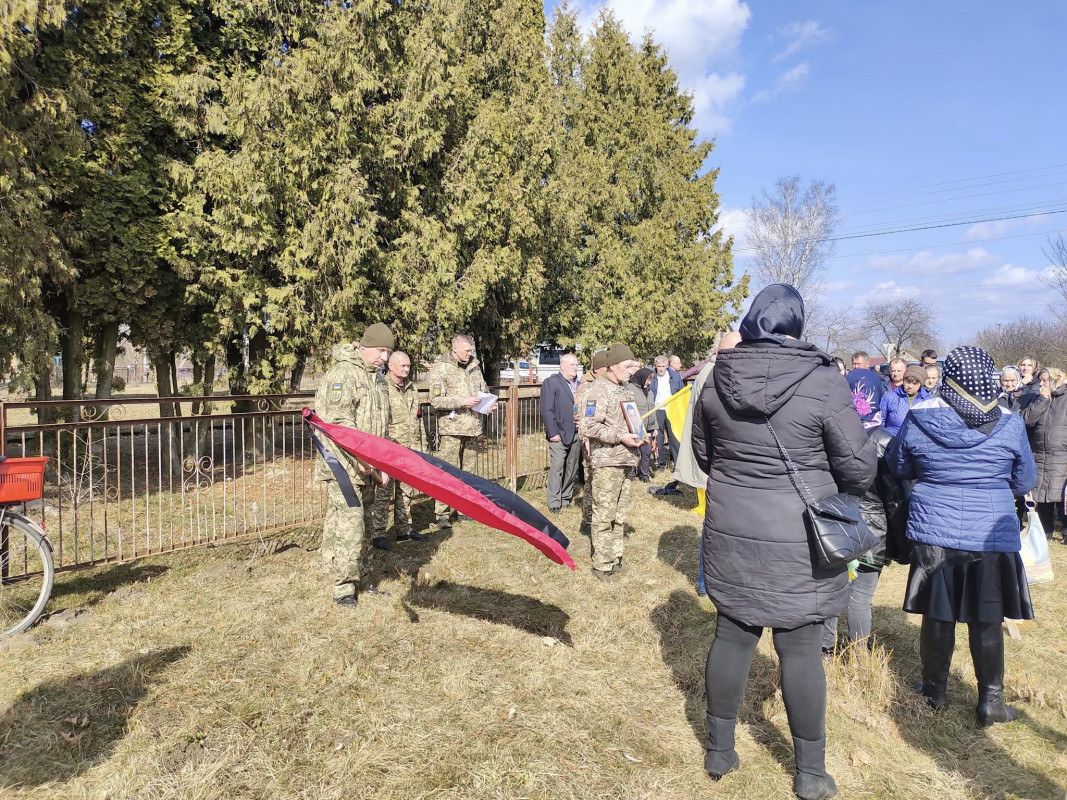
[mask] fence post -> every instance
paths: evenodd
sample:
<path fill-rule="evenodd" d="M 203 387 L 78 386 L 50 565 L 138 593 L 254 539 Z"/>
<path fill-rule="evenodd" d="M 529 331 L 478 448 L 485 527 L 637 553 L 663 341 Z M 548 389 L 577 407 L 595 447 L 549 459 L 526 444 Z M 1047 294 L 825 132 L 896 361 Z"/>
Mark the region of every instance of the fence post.
<path fill-rule="evenodd" d="M 518 403 L 519 395 L 517 379 L 513 379 L 512 383 L 508 387 L 508 399 L 505 411 L 505 424 L 506 428 L 505 451 L 506 470 L 509 488 L 513 491 L 517 491 L 519 413 Z M 518 374 L 516 369 L 514 376 Z"/>

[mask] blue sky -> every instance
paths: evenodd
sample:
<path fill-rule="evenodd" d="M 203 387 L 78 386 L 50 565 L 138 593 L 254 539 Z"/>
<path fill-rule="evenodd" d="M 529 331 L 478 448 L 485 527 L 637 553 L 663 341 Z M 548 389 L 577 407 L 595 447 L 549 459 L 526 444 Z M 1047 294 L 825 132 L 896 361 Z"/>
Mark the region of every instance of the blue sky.
<path fill-rule="evenodd" d="M 1067 211 L 1067 47 L 1067 3 L 1056 0 L 1010 3 L 983 0 L 879 3 L 833 2 L 810 3 L 725 0 L 612 0 L 606 3 L 571 2 L 589 20 L 603 4 L 613 9 L 635 38 L 648 28 L 667 49 L 683 86 L 694 95 L 700 134 L 717 142 L 708 164 L 719 168 L 724 227 L 735 235 L 736 266 L 746 267 L 744 207 L 780 177 L 794 174 L 835 183 L 842 218 L 838 236 L 961 222 L 969 224 L 839 241 L 827 275 L 827 303 L 860 306 L 873 298 L 907 294 L 921 297 L 936 305 L 946 346 L 965 342 L 977 329 L 1023 315 L 1046 315 L 1052 296 L 1038 278 L 1049 265 L 1042 253 L 1050 233 L 1067 232 Z M 978 224 L 978 220 L 1019 217 Z"/>

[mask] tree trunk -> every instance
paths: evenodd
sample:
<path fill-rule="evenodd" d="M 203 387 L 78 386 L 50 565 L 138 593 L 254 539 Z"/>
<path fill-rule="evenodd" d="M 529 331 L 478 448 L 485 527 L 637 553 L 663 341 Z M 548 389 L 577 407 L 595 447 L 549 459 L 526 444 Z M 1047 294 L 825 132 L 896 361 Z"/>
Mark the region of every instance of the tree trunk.
<path fill-rule="evenodd" d="M 117 351 L 119 328 L 118 320 L 104 325 L 99 336 L 94 361 L 96 377 L 95 399 L 110 399 L 113 392 L 115 362 Z"/>
<path fill-rule="evenodd" d="M 172 375 L 173 351 L 162 351 L 152 356 L 152 361 L 156 375 L 158 398 L 164 398 L 173 397 L 175 393 L 172 381 Z M 159 412 L 161 417 L 170 417 L 177 416 L 174 402 L 159 402 Z"/>
<path fill-rule="evenodd" d="M 180 440 L 181 432 L 181 422 L 160 424 L 160 459 L 172 476 L 180 477 L 182 468 Z M 151 355 L 156 377 L 158 398 L 174 397 L 174 388 L 172 383 L 174 355 L 173 351 L 160 351 Z M 180 408 L 171 402 L 159 402 L 159 416 L 165 418 L 180 416 Z"/>
<path fill-rule="evenodd" d="M 205 397 L 211 397 L 213 393 L 216 358 L 214 354 L 209 354 L 200 359 L 194 356 L 193 363 L 193 376 L 194 384 L 191 392 L 194 396 Z M 210 415 L 212 410 L 212 404 L 207 401 L 203 402 L 197 401 L 192 404 L 192 415 Z"/>
<path fill-rule="evenodd" d="M 51 382 L 53 370 L 53 364 L 50 359 L 48 364 L 42 368 L 34 380 L 35 386 L 35 398 L 39 403 L 53 400 Z M 37 410 L 38 423 L 43 425 L 55 423 L 57 418 L 56 409 L 49 407 L 44 407 Z"/>
<path fill-rule="evenodd" d="M 305 373 L 308 357 L 306 353 L 302 353 L 298 356 L 298 360 L 291 373 L 289 381 L 288 391 L 292 393 L 300 392 L 300 387 Z"/>
<path fill-rule="evenodd" d="M 63 400 L 76 400 L 81 398 L 81 369 L 84 359 L 83 337 L 84 333 L 84 319 L 81 313 L 70 307 L 69 300 L 65 321 L 65 325 L 60 337 L 60 341 L 62 357 L 63 395 Z"/>

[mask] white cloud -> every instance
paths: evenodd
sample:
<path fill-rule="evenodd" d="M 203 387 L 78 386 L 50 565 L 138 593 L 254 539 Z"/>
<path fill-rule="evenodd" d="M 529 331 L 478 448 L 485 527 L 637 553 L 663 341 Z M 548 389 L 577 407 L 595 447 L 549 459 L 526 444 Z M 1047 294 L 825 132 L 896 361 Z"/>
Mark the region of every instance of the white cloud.
<path fill-rule="evenodd" d="M 810 70 L 810 65 L 808 61 L 804 61 L 780 75 L 774 87 L 769 90 L 762 90 L 754 95 L 752 99 L 754 103 L 766 102 L 781 94 L 796 91 L 803 87 L 807 80 Z"/>
<path fill-rule="evenodd" d="M 1036 291 L 1047 289 L 1047 285 L 1042 282 L 1042 278 L 1050 277 L 1051 268 L 1040 271 L 1021 267 L 1017 267 L 1010 263 L 1004 263 L 982 282 L 983 286 L 992 289 L 1010 288 L 1014 290 L 1021 289 L 1032 289 Z"/>
<path fill-rule="evenodd" d="M 696 85 L 685 87 L 693 96 L 694 115 L 699 129 L 705 138 L 728 132 L 732 126 L 731 112 L 736 106 L 745 85 L 745 77 L 737 73 L 730 73 L 726 75 L 719 75 L 713 73 L 698 81 Z"/>
<path fill-rule="evenodd" d="M 705 77 L 711 71 L 708 67 L 731 60 L 736 54 L 751 15 L 748 5 L 738 0 L 610 0 L 607 4 L 615 13 L 634 39 L 638 39 L 647 31 L 652 31 L 655 39 L 668 48 L 672 67 L 687 81 Z"/>
<path fill-rule="evenodd" d="M 862 271 L 876 270 L 896 274 L 919 275 L 935 275 L 958 274 L 993 268 L 1003 263 L 1001 258 L 981 248 L 972 248 L 962 253 L 934 253 L 930 251 L 923 251 L 910 257 L 902 255 L 870 256 Z"/>
<path fill-rule="evenodd" d="M 736 64 L 739 47 L 751 15 L 748 5 L 740 0 L 608 0 L 606 6 L 612 10 L 636 42 L 649 30 L 657 43 L 666 48 L 671 66 L 678 74 L 681 87 L 692 94 L 694 102 L 694 123 L 705 139 L 728 131 L 745 85 L 745 76 L 732 67 Z M 587 28 L 602 4 L 587 1 L 581 3 L 583 26 Z"/>
<path fill-rule="evenodd" d="M 1014 219 L 1001 220 L 979 223 L 968 228 L 963 237 L 963 241 L 969 241 L 982 240 L 1001 237 L 1006 235 L 1013 231 L 1024 230 L 1040 226 L 1046 222 L 1047 214 L 1037 214 Z"/>
<path fill-rule="evenodd" d="M 836 280 L 826 281 L 823 285 L 823 289 L 825 293 L 844 292 L 850 292 L 858 287 L 858 282 L 849 278 L 844 280 Z"/>
<path fill-rule="evenodd" d="M 863 305 L 873 301 L 884 301 L 907 297 L 908 298 L 917 297 L 923 294 L 922 289 L 918 286 L 900 286 L 894 280 L 880 282 L 865 293 L 861 293 L 853 298 L 853 304 Z"/>
<path fill-rule="evenodd" d="M 832 32 L 824 28 L 816 21 L 810 21 L 792 23 L 779 29 L 778 33 L 784 37 L 787 41 L 786 47 L 771 60 L 776 63 L 783 60 L 806 48 L 832 40 L 833 36 Z"/>
<path fill-rule="evenodd" d="M 747 231 L 749 223 L 747 211 L 743 209 L 729 209 L 723 208 L 719 213 L 718 229 L 722 230 L 725 236 L 734 236 L 734 252 L 747 248 Z"/>

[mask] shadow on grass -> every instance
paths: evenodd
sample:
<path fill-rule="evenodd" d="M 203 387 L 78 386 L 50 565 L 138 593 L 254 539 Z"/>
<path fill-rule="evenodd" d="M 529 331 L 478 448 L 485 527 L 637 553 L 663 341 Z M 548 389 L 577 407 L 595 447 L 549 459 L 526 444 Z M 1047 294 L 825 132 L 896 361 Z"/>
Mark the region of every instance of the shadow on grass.
<path fill-rule="evenodd" d="M 650 618 L 660 637 L 662 657 L 675 683 L 685 697 L 686 716 L 697 740 L 704 746 L 707 740 L 706 713 L 705 667 L 708 650 L 714 637 L 716 615 L 704 610 L 697 599 L 687 592 L 675 590 L 666 602 L 653 610 Z M 791 771 L 793 751 L 791 743 L 764 714 L 764 704 L 778 691 L 780 684 L 777 662 L 757 651 L 754 655 L 743 702 L 737 718 L 749 726 L 749 731 L 755 741 L 765 747 L 778 762 Z"/>
<path fill-rule="evenodd" d="M 573 641 L 566 627 L 570 619 L 569 615 L 558 607 L 526 596 L 495 590 L 444 582 L 426 587 L 415 586 L 413 581 L 412 589 L 403 603 L 411 621 L 417 623 L 420 619 L 413 607 L 445 611 L 496 624 L 506 625 L 531 634 L 551 637 L 568 646 L 573 646 Z"/>
<path fill-rule="evenodd" d="M 111 567 L 87 572 L 79 572 L 58 578 L 52 590 L 52 598 L 57 600 L 65 596 L 86 594 L 90 595 L 81 605 L 86 607 L 94 605 L 119 588 L 161 576 L 169 570 L 168 566 L 156 564 L 128 563 L 115 565 Z"/>
<path fill-rule="evenodd" d="M 705 667 L 707 655 L 714 636 L 716 614 L 705 611 L 696 597 L 687 592 L 674 591 L 666 603 L 653 610 L 651 619 L 660 635 L 662 656 L 676 684 L 686 697 L 686 714 L 697 740 L 703 745 L 707 741 Z M 757 651 L 753 657 L 739 719 L 748 725 L 753 739 L 765 747 L 780 764 L 791 770 L 793 766 L 793 745 L 764 714 L 764 705 L 780 688 L 778 662 Z M 659 559 L 677 570 L 694 583 L 699 564 L 700 529 L 698 520 L 691 526 L 677 526 L 665 532 L 660 538 L 657 551 Z"/>
<path fill-rule="evenodd" d="M 701 530 L 699 518 L 695 516 L 693 525 L 676 526 L 663 533 L 658 541 L 657 554 L 659 560 L 675 569 L 688 579 L 695 588 L 700 562 Z"/>
<path fill-rule="evenodd" d="M 132 657 L 116 665 L 94 672 L 45 682 L 17 697 L 0 719 L 0 786 L 9 788 L 69 780 L 108 758 L 126 731 L 130 716 L 166 667 L 184 658 L 192 648 L 182 645 Z"/>
<path fill-rule="evenodd" d="M 937 714 L 925 710 L 916 696 L 890 703 L 888 710 L 904 742 L 930 756 L 942 770 L 958 773 L 980 796 L 1063 799 L 1064 789 L 1046 776 L 1019 763 L 984 730 L 976 726 L 974 712 L 978 699 L 976 687 L 954 672 L 949 681 L 949 708 Z M 897 677 L 898 693 L 909 692 L 921 679 L 917 628 L 909 625 L 907 630 L 892 627 L 878 633 L 880 642 L 894 652 L 888 664 Z M 1007 729 L 1028 724 L 1038 735 L 1058 742 L 1061 747 L 1067 742 L 1067 737 L 1043 727 L 1020 709 L 1018 721 L 1009 724 Z M 967 649 L 967 630 L 958 625 L 956 647 Z"/>

